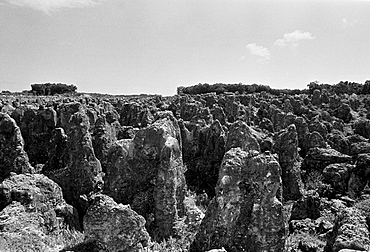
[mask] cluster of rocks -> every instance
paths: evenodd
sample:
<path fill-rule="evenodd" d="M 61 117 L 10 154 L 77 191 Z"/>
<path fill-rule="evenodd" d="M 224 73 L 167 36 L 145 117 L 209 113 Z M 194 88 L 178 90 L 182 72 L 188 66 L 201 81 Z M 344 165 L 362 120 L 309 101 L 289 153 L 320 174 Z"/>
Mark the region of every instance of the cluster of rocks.
<path fill-rule="evenodd" d="M 246 95 L 230 93 L 218 95 L 213 93 L 201 95 L 125 97 L 80 95 L 65 97 L 0 96 L 0 245 L 0 250 L 11 251 L 16 249 L 17 239 L 31 241 L 37 237 L 39 251 L 49 251 L 55 249 L 47 242 L 64 230 L 73 229 L 84 232 L 84 246 L 100 246 L 102 251 L 147 251 L 153 242 L 182 236 L 181 221 L 194 224 L 194 232 L 186 250 L 197 252 L 223 248 L 227 251 L 324 251 L 369 250 L 369 219 L 364 210 L 370 194 L 368 183 L 370 176 L 370 122 L 367 118 L 370 112 L 366 97 L 330 94 L 326 91 L 315 90 L 312 95 L 276 96 L 264 92 Z M 189 190 L 203 199 L 189 205 Z M 22 231 L 30 229 L 33 235 L 26 236 Z M 10 223 L 18 223 L 16 229 Z"/>

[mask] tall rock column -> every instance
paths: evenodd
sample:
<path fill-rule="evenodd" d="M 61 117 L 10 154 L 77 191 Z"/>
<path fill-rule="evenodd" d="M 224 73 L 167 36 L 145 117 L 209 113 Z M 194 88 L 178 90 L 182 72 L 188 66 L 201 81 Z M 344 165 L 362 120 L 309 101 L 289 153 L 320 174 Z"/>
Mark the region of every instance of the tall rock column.
<path fill-rule="evenodd" d="M 101 162 L 96 158 L 92 144 L 92 138 L 89 131 L 90 127 L 89 119 L 80 103 L 69 103 L 63 105 L 59 110 L 61 121 L 61 125 L 65 130 L 66 136 L 61 129 L 55 132 L 56 136 L 54 144 L 55 150 L 60 150 L 60 156 L 61 160 L 53 160 L 53 155 L 50 155 L 47 165 L 44 172 L 47 176 L 56 182 L 62 187 L 64 196 L 67 202 L 77 208 L 82 216 L 86 210 L 86 202 L 81 201 L 81 195 L 87 195 L 93 192 L 99 191 L 103 185 Z M 56 167 L 48 167 L 55 161 L 59 165 Z M 58 134 L 61 139 L 57 140 Z M 63 167 L 64 163 L 67 166 Z"/>
<path fill-rule="evenodd" d="M 152 237 L 160 239 L 176 235 L 175 224 L 184 214 L 184 203 L 186 183 L 184 174 L 185 170 L 182 157 L 180 130 L 177 120 L 173 118 L 164 118 L 158 120 L 146 128 L 141 129 L 131 141 L 127 139 L 118 141 L 109 149 L 107 157 L 107 170 L 104 178 L 105 182 L 104 192 L 113 198 L 117 203 L 130 204 L 133 209 L 147 220 L 147 228 Z"/>
<path fill-rule="evenodd" d="M 271 251 L 278 252 L 283 251 L 284 245 L 285 228 L 284 224 L 282 203 L 277 198 L 277 192 L 281 186 L 281 169 L 279 164 L 275 158 L 270 154 L 259 154 L 255 151 L 246 152 L 238 148 L 233 148 L 225 154 L 220 170 L 219 178 L 216 190 L 216 197 L 212 200 L 204 218 L 199 231 L 194 241 L 190 247 L 190 251 L 206 251 L 212 249 L 223 247 L 230 252 L 244 251 L 263 252 Z"/>
<path fill-rule="evenodd" d="M 29 173 L 33 172 L 33 167 L 30 165 L 27 153 L 24 150 L 24 141 L 21 132 L 14 119 L 12 119 L 9 115 L 4 113 L 0 113 L 0 182 L 2 181 L 10 175 L 10 172 L 21 173 Z"/>
<path fill-rule="evenodd" d="M 303 189 L 303 185 L 300 173 L 300 163 L 298 159 L 298 136 L 296 128 L 294 124 L 291 124 L 279 137 L 277 144 L 279 158 L 279 162 L 282 170 L 283 192 L 283 196 L 285 200 L 295 200 L 299 199 L 302 195 Z"/>

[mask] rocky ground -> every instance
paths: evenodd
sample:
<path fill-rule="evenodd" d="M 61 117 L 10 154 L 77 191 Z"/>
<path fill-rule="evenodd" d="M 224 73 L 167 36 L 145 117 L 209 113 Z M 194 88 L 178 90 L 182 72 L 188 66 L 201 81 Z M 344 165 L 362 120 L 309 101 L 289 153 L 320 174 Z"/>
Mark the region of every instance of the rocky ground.
<path fill-rule="evenodd" d="M 370 189 L 368 183 L 370 176 L 370 99 L 364 95 L 339 95 L 323 90 L 315 90 L 312 94 L 278 95 L 262 92 L 250 94 L 228 93 L 221 94 L 179 95 L 171 97 L 153 96 L 119 96 L 78 94 L 62 96 L 39 96 L 7 94 L 0 95 L 0 251 L 212 251 L 331 252 L 370 251 Z"/>

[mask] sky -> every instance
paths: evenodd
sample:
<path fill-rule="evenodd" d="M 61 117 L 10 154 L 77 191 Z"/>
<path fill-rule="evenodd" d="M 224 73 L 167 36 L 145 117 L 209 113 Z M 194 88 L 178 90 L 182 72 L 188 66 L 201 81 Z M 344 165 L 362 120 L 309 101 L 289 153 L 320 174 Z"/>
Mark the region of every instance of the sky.
<path fill-rule="evenodd" d="M 263 84 L 275 88 L 304 89 L 310 81 L 334 84 L 345 80 L 363 83 L 370 78 L 370 0 L 183 0 L 0 0 L 0 90 L 20 91 L 29 90 L 32 83 L 63 83 L 76 85 L 79 92 L 119 94 L 151 94 L 174 95 L 178 86 L 188 86 L 200 83 L 226 83 Z"/>

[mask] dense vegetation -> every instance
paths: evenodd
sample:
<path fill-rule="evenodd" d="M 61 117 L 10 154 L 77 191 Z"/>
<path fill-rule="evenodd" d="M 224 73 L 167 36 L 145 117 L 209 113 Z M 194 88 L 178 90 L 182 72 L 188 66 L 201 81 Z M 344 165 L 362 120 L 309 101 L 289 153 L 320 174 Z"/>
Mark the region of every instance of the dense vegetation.
<path fill-rule="evenodd" d="M 42 84 L 31 84 L 31 88 L 32 88 L 31 92 L 36 95 L 51 95 L 60 94 L 75 93 L 77 89 L 78 88 L 74 85 L 70 85 L 59 83 L 46 83 Z"/>
<path fill-rule="evenodd" d="M 370 80 L 366 80 L 364 84 L 354 82 L 342 81 L 337 84 L 321 84 L 317 81 L 311 82 L 307 85 L 308 89 L 302 89 L 304 90 L 296 89 L 274 89 L 267 85 L 253 84 L 244 84 L 240 83 L 236 84 L 225 84 L 221 83 L 211 84 L 202 84 L 200 83 L 196 85 L 185 87 L 181 86 L 177 88 L 177 94 L 181 95 L 186 94 L 192 95 L 210 93 L 214 93 L 219 94 L 227 92 L 237 93 L 244 94 L 266 92 L 274 95 L 285 94 L 289 95 L 302 94 L 312 94 L 315 89 L 322 90 L 326 90 L 329 92 L 339 94 L 370 94 Z"/>

